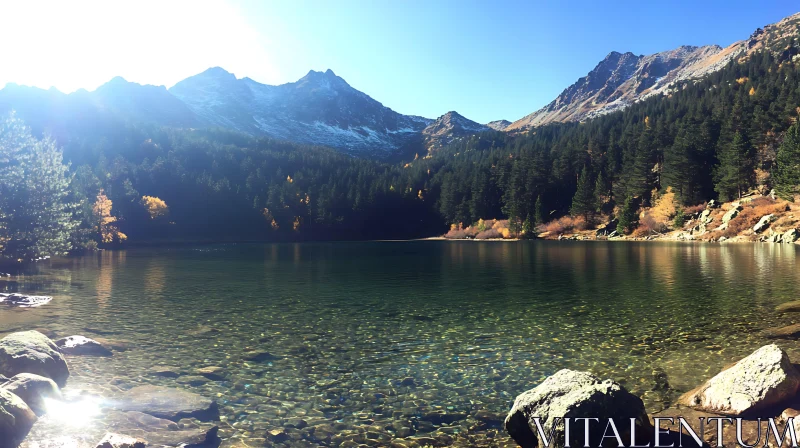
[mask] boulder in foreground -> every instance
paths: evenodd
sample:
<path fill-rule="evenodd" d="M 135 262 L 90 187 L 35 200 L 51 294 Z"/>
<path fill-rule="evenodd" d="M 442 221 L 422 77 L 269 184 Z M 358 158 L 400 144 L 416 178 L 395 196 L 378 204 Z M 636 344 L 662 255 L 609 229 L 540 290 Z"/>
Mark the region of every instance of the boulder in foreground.
<path fill-rule="evenodd" d="M 97 341 L 80 335 L 74 335 L 54 341 L 59 349 L 63 354 L 72 355 L 99 356 L 108 357 L 114 355 L 110 350 Z"/>
<path fill-rule="evenodd" d="M 45 400 L 50 399 L 62 400 L 62 395 L 58 387 L 53 380 L 42 376 L 28 373 L 22 373 L 16 375 L 4 384 L 0 385 L 0 389 L 8 391 L 21 398 L 36 414 L 40 416 L 46 413 Z"/>
<path fill-rule="evenodd" d="M 26 404 L 21 398 L 6 390 L 0 389 L 0 448 L 14 448 L 25 438 L 37 419 L 36 415 Z"/>
<path fill-rule="evenodd" d="M 14 293 L 0 293 L 0 304 L 17 307 L 24 308 L 37 307 L 49 303 L 53 298 L 49 296 L 32 296 Z"/>
<path fill-rule="evenodd" d="M 32 373 L 52 379 L 60 387 L 64 387 L 70 374 L 66 361 L 52 340 L 37 331 L 25 331 L 11 334 L 0 340 L 0 374 L 10 377 L 22 373 Z"/>
<path fill-rule="evenodd" d="M 589 373 L 565 369 L 556 373 L 534 388 L 518 396 L 511 410 L 505 420 L 505 428 L 518 445 L 524 448 L 547 445 L 539 440 L 538 430 L 534 422 L 534 417 L 539 417 L 542 426 L 548 435 L 557 417 L 562 419 L 556 427 L 549 447 L 564 447 L 567 443 L 563 418 L 599 418 L 602 422 L 613 419 L 623 441 L 630 441 L 630 418 L 636 419 L 636 436 L 645 442 L 652 436 L 652 428 L 641 399 L 631 394 L 621 385 L 611 380 L 603 381 Z M 605 429 L 604 425 L 590 426 L 589 441 L 590 446 L 598 446 Z M 570 428 L 570 446 L 584 446 L 584 431 Z"/>
<path fill-rule="evenodd" d="M 800 373 L 791 362 L 785 352 L 776 345 L 770 344 L 759 349 L 709 380 L 704 384 L 680 397 L 679 403 L 703 411 L 736 416 L 747 414 L 774 406 L 793 398 L 800 388 Z"/>

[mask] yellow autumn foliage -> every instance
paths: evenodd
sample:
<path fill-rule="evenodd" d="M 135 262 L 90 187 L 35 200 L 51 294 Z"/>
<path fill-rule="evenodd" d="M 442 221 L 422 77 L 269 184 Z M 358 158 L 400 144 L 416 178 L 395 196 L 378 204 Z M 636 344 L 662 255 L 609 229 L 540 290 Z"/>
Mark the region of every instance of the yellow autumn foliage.
<path fill-rule="evenodd" d="M 127 240 L 127 235 L 119 231 L 118 227 L 114 224 L 118 219 L 111 214 L 113 203 L 104 193 L 105 192 L 101 189 L 93 206 L 93 212 L 96 224 L 95 230 L 97 231 L 101 243 L 108 244 L 116 242 L 122 242 Z"/>
<path fill-rule="evenodd" d="M 144 195 L 140 202 L 146 210 L 152 219 L 155 219 L 164 216 L 168 215 L 169 211 L 167 204 L 164 201 L 157 197 Z"/>

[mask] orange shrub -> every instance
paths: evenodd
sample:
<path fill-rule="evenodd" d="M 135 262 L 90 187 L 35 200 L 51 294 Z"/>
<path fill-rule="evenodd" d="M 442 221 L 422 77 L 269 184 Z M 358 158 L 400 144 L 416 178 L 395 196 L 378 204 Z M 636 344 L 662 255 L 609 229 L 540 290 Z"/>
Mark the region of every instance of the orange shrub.
<path fill-rule="evenodd" d="M 476 235 L 476 239 L 480 240 L 491 239 L 496 239 L 501 238 L 504 236 L 496 229 L 491 228 L 491 229 L 486 230 L 481 232 Z"/>
<path fill-rule="evenodd" d="M 545 231 L 549 232 L 554 235 L 571 232 L 578 230 L 585 230 L 590 227 L 583 216 L 574 217 L 567 215 L 544 225 Z"/>

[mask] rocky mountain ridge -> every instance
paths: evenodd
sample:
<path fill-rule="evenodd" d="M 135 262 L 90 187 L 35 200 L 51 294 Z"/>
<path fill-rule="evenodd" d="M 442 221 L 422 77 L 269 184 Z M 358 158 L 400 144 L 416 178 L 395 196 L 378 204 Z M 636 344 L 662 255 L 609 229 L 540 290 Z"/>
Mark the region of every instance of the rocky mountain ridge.
<path fill-rule="evenodd" d="M 559 96 L 546 106 L 516 121 L 503 130 L 519 131 L 556 122 L 582 121 L 622 109 L 636 102 L 657 94 L 668 94 L 679 82 L 698 78 L 721 69 L 730 62 L 752 54 L 759 50 L 766 49 L 777 53 L 789 51 L 794 52 L 797 44 L 800 26 L 800 12 L 762 29 L 758 29 L 747 39 L 735 43 L 725 48 L 715 45 L 697 46 L 682 46 L 675 49 L 648 55 L 635 55 L 631 53 L 611 52 L 589 73 L 564 90 Z"/>
<path fill-rule="evenodd" d="M 492 129 L 488 126 L 480 124 L 466 118 L 454 111 L 450 111 L 435 120 L 424 129 L 422 131 L 425 141 L 426 148 L 430 151 L 434 150 L 453 141 L 454 139 L 488 131 Z"/>

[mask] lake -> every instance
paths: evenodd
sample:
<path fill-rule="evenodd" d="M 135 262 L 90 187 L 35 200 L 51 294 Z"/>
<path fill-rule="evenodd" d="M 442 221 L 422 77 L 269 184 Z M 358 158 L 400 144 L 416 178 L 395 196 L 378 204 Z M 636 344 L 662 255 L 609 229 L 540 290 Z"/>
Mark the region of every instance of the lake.
<path fill-rule="evenodd" d="M 649 413 L 666 408 L 679 395 L 765 343 L 760 330 L 793 322 L 791 315 L 775 316 L 774 306 L 796 298 L 800 287 L 800 258 L 794 245 L 536 241 L 532 242 L 414 241 L 390 242 L 229 245 L 108 251 L 85 257 L 54 260 L 33 274 L 0 284 L 0 289 L 55 296 L 42 308 L 0 311 L 0 333 L 39 328 L 64 336 L 78 334 L 115 341 L 129 347 L 110 358 L 68 357 L 72 373 L 65 391 L 90 393 L 108 400 L 139 383 L 186 388 L 220 402 L 222 446 L 262 446 L 265 431 L 282 427 L 292 419 L 303 418 L 310 425 L 284 444 L 288 446 L 314 446 L 313 425 L 332 424 L 342 436 L 357 433 L 372 441 L 425 437 L 456 446 L 511 446 L 499 422 L 517 395 L 562 368 L 578 369 L 616 380 L 643 399 Z M 105 431 L 101 414 L 81 427 L 60 424 L 44 416 L 29 436 L 30 444 L 61 437 L 96 442 Z M 153 375 L 153 366 L 168 366 L 183 373 L 211 365 L 225 368 L 224 380 L 192 385 Z M 797 361 L 800 357 L 793 342 L 778 343 Z M 245 360 L 254 349 L 272 355 L 260 361 Z M 665 374 L 670 388 L 660 387 Z"/>

